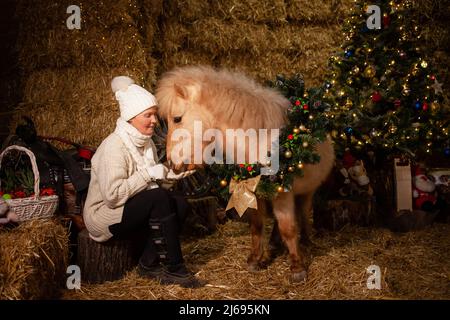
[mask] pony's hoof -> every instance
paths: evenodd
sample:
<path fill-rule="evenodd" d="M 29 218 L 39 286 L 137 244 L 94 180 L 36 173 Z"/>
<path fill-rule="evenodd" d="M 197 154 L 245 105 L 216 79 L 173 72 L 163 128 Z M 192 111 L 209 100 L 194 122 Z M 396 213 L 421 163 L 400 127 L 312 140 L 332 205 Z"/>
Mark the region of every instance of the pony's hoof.
<path fill-rule="evenodd" d="M 291 277 L 290 279 L 292 283 L 295 283 L 302 282 L 306 281 L 307 276 L 307 272 L 304 270 L 305 271 L 297 272 L 293 272 L 291 273 Z"/>
<path fill-rule="evenodd" d="M 248 263 L 248 271 L 251 272 L 256 272 L 260 270 L 260 268 L 258 264 L 259 263 L 253 262 L 255 263 Z"/>

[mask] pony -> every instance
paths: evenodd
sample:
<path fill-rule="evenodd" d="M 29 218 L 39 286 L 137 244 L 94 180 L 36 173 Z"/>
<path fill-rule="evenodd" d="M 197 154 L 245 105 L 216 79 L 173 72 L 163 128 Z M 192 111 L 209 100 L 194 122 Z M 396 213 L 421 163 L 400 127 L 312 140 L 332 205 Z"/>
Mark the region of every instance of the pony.
<path fill-rule="evenodd" d="M 241 73 L 207 66 L 187 66 L 176 68 L 163 74 L 157 85 L 156 92 L 160 116 L 168 121 L 168 130 L 166 146 L 168 162 L 175 144 L 171 139 L 174 130 L 182 128 L 193 134 L 195 121 L 201 121 L 203 131 L 212 128 L 218 129 L 225 136 L 225 129 L 278 129 L 287 124 L 286 112 L 291 103 L 281 93 L 274 89 L 262 86 L 252 79 Z M 271 203 L 257 198 L 257 209 L 246 209 L 250 216 L 251 248 L 247 261 L 249 270 L 254 271 L 266 266 L 271 259 L 271 253 L 265 250 L 263 235 L 264 218 L 271 210 L 276 222 L 272 234 L 279 234 L 288 250 L 290 262 L 290 280 L 296 282 L 305 280 L 307 274 L 303 256 L 299 249 L 299 235 L 308 242 L 311 234 L 312 208 L 314 193 L 326 179 L 334 164 L 334 149 L 330 136 L 325 141 L 316 145 L 321 160 L 318 164 L 304 164 L 304 176 L 294 179 L 291 191 L 278 193 Z M 177 171 L 190 170 L 205 164 L 194 164 L 193 154 L 185 163 L 171 164 L 172 168 Z M 177 143 L 186 143 L 186 139 L 177 141 Z"/>

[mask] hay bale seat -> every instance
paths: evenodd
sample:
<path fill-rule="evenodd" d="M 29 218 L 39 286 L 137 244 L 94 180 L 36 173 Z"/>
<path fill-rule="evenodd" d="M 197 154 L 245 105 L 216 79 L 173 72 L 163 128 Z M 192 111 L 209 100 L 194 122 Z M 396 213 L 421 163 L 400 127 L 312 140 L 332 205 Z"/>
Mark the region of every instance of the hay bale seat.
<path fill-rule="evenodd" d="M 14 228 L 0 226 L 0 299 L 14 300 L 19 299 L 53 299 L 59 297 L 65 285 L 67 276 L 66 272 L 68 257 L 68 231 L 57 219 L 37 219 L 25 222 Z"/>
<path fill-rule="evenodd" d="M 90 283 L 102 283 L 106 281 L 113 281 L 122 278 L 127 272 L 132 270 L 137 265 L 139 258 L 143 251 L 147 235 L 145 234 L 137 234 L 129 239 L 117 239 L 113 238 L 107 241 L 102 243 L 92 240 L 89 236 L 88 231 L 85 229 L 78 234 L 77 264 L 80 268 L 81 272 L 82 281 Z M 216 230 L 216 226 L 218 222 L 217 216 L 217 200 L 215 197 L 208 196 L 194 199 L 187 199 L 192 211 L 188 215 L 183 232 L 183 237 L 200 236 L 210 234 Z"/>

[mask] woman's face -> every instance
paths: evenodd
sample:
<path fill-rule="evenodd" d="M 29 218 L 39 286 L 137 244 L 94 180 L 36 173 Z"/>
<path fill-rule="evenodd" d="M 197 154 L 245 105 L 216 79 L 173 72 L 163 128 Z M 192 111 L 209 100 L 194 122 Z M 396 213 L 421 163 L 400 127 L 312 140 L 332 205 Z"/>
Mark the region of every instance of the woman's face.
<path fill-rule="evenodd" d="M 134 126 L 139 132 L 145 135 L 153 135 L 154 131 L 154 128 L 157 123 L 157 107 L 151 107 L 141 113 L 130 120 L 129 119 L 130 124 Z"/>

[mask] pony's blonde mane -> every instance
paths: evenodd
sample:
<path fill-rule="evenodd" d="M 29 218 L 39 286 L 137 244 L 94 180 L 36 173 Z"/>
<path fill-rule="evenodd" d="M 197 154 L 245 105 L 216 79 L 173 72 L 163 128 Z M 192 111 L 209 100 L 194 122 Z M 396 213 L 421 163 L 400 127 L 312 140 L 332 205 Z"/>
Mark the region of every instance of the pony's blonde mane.
<path fill-rule="evenodd" d="M 216 70 L 210 67 L 202 66 L 190 66 L 175 69 L 164 74 L 158 84 L 156 95 L 158 102 L 160 115 L 165 118 L 169 116 L 174 105 L 180 97 L 192 102 L 198 107 L 207 109 L 213 116 L 216 123 L 226 123 L 231 128 L 240 128 L 244 129 L 253 128 L 279 128 L 286 123 L 286 110 L 290 102 L 276 90 L 264 87 L 240 73 L 223 70 Z"/>

